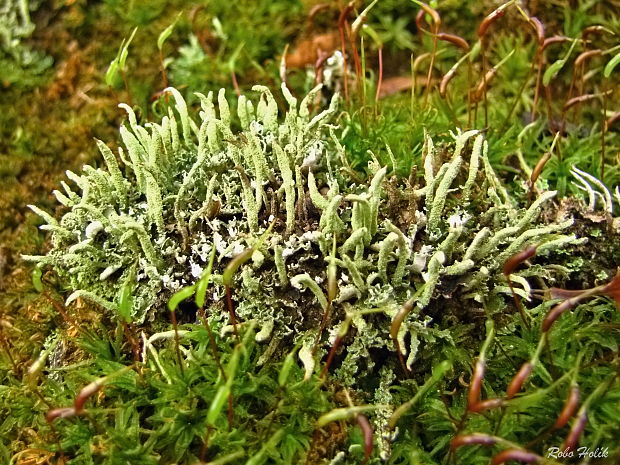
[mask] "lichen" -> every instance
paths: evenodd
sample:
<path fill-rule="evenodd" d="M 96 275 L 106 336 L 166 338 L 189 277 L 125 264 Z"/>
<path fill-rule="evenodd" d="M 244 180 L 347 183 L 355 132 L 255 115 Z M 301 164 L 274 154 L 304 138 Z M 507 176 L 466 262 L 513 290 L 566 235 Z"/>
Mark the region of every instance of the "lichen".
<path fill-rule="evenodd" d="M 199 96 L 201 108 L 196 118 L 176 89 L 168 89 L 174 105 L 159 123 L 139 123 L 131 108 L 124 105 L 129 121 L 119 129 L 124 146 L 116 157 L 104 143 L 98 142 L 106 168 L 84 167 L 83 174 L 67 173 L 76 188 L 62 182 L 64 193 L 55 192 L 57 198 L 68 210 L 59 221 L 36 207 L 31 208 L 47 222 L 42 228 L 51 231 L 52 247 L 47 255 L 25 257 L 53 268 L 73 292 L 68 301 L 81 297 L 113 311 L 118 305 L 120 290 L 130 278 L 135 281 L 132 315 L 135 322 L 154 318 L 172 292 L 198 281 L 214 247 L 216 255 L 210 299 L 212 311 L 224 316 L 222 272 L 232 257 L 256 245 L 252 258 L 235 274 L 234 299 L 238 319 L 258 322 L 262 342 L 292 337 L 302 349 L 306 370 L 316 369 L 309 359 L 326 353 L 345 315 L 352 335 L 336 375 L 348 383 L 373 368 L 372 350 L 396 348 L 389 334 L 391 321 L 405 302 L 413 298 L 415 307 L 399 328 L 398 341 L 409 368 L 416 362 L 420 342 L 450 337 L 432 324 L 428 309 L 447 312 L 446 300 L 457 295 L 460 308 L 479 308 L 508 297 L 511 292 L 501 270 L 505 259 L 525 246 L 536 242 L 542 251 L 579 241 L 575 236 L 561 234 L 573 221 L 545 224 L 537 219 L 542 208 L 552 200 L 556 192 L 544 192 L 528 208 L 520 208 L 505 190 L 488 161 L 488 146 L 482 134 L 473 130 L 453 133 L 455 150 L 443 163 L 430 136 L 426 135 L 423 186 L 410 186 L 373 161 L 367 166 L 368 181 L 360 182 L 345 165 L 338 127 L 331 125 L 339 101 L 335 95 L 328 108 L 313 116 L 312 109 L 320 88 L 313 89 L 300 103 L 283 84 L 282 92 L 289 109 L 280 117 L 276 100 L 267 87 L 257 86 L 258 102 L 239 96 L 236 120 L 222 90 L 217 94 L 218 117 L 213 93 Z M 384 191 L 387 182 L 397 185 L 410 204 L 420 206 L 406 218 L 394 209 Z M 519 294 L 528 297 L 528 281 L 517 273 L 511 279 Z M 334 296 L 328 294 L 328 266 L 338 286 Z M 275 219 L 275 227 L 259 247 L 257 239 Z M 328 330 L 319 335 L 322 318 L 329 312 Z M 317 339 L 321 350 L 312 350 Z"/>

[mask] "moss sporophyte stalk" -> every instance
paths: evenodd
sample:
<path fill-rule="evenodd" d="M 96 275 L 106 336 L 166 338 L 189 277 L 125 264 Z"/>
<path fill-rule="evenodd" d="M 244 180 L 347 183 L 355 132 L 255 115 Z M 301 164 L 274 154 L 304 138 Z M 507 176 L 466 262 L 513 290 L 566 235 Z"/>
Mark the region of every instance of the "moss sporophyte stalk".
<path fill-rule="evenodd" d="M 40 228 L 51 232 L 51 249 L 46 255 L 24 257 L 54 270 L 71 291 L 66 304 L 82 298 L 138 324 L 155 319 L 173 293 L 199 280 L 213 251 L 215 258 L 206 304 L 212 318 L 226 320 L 224 270 L 237 255 L 251 249 L 251 255 L 231 277 L 237 319 L 258 324 L 257 338 L 268 343 L 267 358 L 285 338 L 300 347 L 298 354 L 309 375 L 315 368 L 315 357 L 325 354 L 339 333 L 355 330 L 334 377 L 348 383 L 372 369 L 375 363 L 370 351 L 398 347 L 409 370 L 417 358 L 420 341 L 438 338 L 451 339 L 450 334 L 430 323 L 457 311 L 451 303 L 456 297 L 472 311 L 497 309 L 501 298 L 510 303 L 511 289 L 501 269 L 508 258 L 535 242 L 538 256 L 582 240 L 562 233 L 573 221 L 541 222 L 538 214 L 557 194 L 547 190 L 522 209 L 506 190 L 489 163 L 488 148 L 482 132 L 455 130 L 448 154 L 438 152 L 430 136 L 425 136 L 423 174 L 418 186 L 399 180 L 388 167 L 370 161 L 365 183 L 351 177 L 336 122 L 338 95 L 316 115 L 311 110 L 320 95 L 318 86 L 299 102 L 283 84 L 281 90 L 288 109 L 281 115 L 276 100 L 268 88 L 255 85 L 256 101 L 240 95 L 234 116 L 224 92 L 199 94 L 200 110 L 192 112 L 177 89 L 168 88 L 171 106 L 160 122 L 139 122 L 131 107 L 123 105 L 129 120 L 119 128 L 122 145 L 115 155 L 104 142 L 96 141 L 106 167 L 84 166 L 81 175 L 67 171 L 68 181 L 53 193 L 66 210 L 59 220 L 35 206 L 30 207 L 46 221 Z M 398 186 L 414 210 L 403 216 L 385 193 L 387 183 Z M 529 282 L 517 271 L 510 276 L 515 293 L 528 300 Z M 403 315 L 401 307 L 410 301 L 411 309 Z M 544 276 L 552 276 L 558 269 L 548 268 Z M 263 234 L 275 219 L 272 231 Z"/>

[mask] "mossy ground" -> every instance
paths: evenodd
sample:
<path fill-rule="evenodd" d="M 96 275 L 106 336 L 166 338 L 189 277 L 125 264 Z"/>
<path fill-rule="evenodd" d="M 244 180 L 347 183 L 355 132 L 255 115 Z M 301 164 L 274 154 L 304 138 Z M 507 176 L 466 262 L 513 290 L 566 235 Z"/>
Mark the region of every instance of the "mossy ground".
<path fill-rule="evenodd" d="M 16 82 L 0 90 L 0 319 L 3 344 L 0 354 L 0 463 L 196 463 L 198 458 L 215 459 L 221 451 L 247 449 L 246 457 L 232 457 L 231 463 L 243 463 L 251 456 L 259 463 L 329 463 L 339 451 L 348 451 L 342 463 L 360 463 L 363 441 L 354 421 L 333 422 L 319 429 L 315 420 L 333 408 L 349 406 L 344 386 L 302 381 L 303 370 L 295 365 L 287 389 L 278 388 L 278 374 L 287 351 L 279 349 L 280 361 L 262 368 L 255 365 L 262 348 L 248 342 L 236 388 L 235 428 L 224 427 L 203 455 L 203 420 L 218 386 L 204 376 L 218 377 L 205 328 L 194 335 L 199 361 L 181 374 L 172 345 L 161 346 L 161 363 L 180 384 L 171 386 L 150 371 L 126 374 L 97 396 L 90 418 L 61 420 L 54 431 L 43 419 L 49 408 L 69 406 L 81 388 L 97 377 L 107 375 L 132 362 L 132 353 L 122 327 L 95 307 L 84 302 L 68 307 L 65 320 L 55 307 L 67 294 L 51 273 L 46 274 L 47 296 L 36 293 L 31 283 L 31 269 L 19 255 L 42 253 L 48 246 L 26 204 L 36 204 L 52 211 L 56 204 L 51 193 L 67 169 L 78 172 L 84 163 L 101 164 L 93 138 L 113 142 L 124 115 L 116 103 L 131 101 L 145 120 L 156 114 L 150 98 L 164 87 L 156 43 L 158 35 L 182 12 L 177 27 L 164 46 L 164 56 L 172 58 L 167 78 L 187 95 L 225 87 L 233 95 L 233 75 L 242 91 L 259 82 L 274 88 L 279 85 L 279 58 L 288 42 L 292 49 L 305 38 L 338 31 L 339 3 L 329 1 L 311 22 L 308 15 L 316 1 L 179 2 L 57 0 L 42 4 L 32 15 L 36 28 L 29 45 L 54 59 L 54 66 L 25 87 Z M 562 408 L 567 389 L 563 372 L 578 381 L 584 398 L 609 381 L 607 388 L 594 397 L 584 443 L 590 447 L 609 447 L 609 456 L 594 463 L 615 463 L 618 458 L 618 369 L 619 315 L 612 302 L 600 298 L 563 317 L 544 363 L 547 368 L 527 389 L 521 406 L 468 417 L 465 430 L 508 437 L 516 444 L 544 453 L 536 439 L 539 432 L 546 444 L 560 444 L 569 429 L 547 431 Z M 410 179 L 412 189 L 421 181 L 421 156 L 425 128 L 437 140 L 449 141 L 448 131 L 468 120 L 465 100 L 457 98 L 467 86 L 465 70 L 456 77 L 447 101 L 433 91 L 425 104 L 425 61 L 420 65 L 418 94 L 398 93 L 374 102 L 378 70 L 377 45 L 365 34 L 367 79 L 352 82 L 340 122 L 349 129 L 343 140 L 352 167 L 363 180 L 370 150 L 384 165 L 391 162 L 386 144 L 392 149 L 400 177 Z M 396 406 L 412 398 L 441 360 L 451 359 L 456 369 L 407 417 L 389 463 L 450 463 L 449 443 L 466 411 L 467 382 L 484 338 L 485 311 L 464 307 L 455 298 L 446 308 L 431 304 L 428 311 L 443 327 L 453 325 L 452 343 L 437 344 L 437 353 L 423 353 L 411 379 L 395 382 L 390 399 Z M 527 204 L 526 180 L 517 151 L 532 168 L 551 143 L 563 111 L 558 96 L 566 95 L 571 83 L 571 71 L 564 71 L 549 89 L 553 94 L 551 118 L 518 137 L 526 125 L 534 94 L 531 81 L 523 92 L 520 85 L 531 73 L 536 47 L 518 14 L 510 14 L 498 28 L 488 58 L 494 64 L 514 49 L 513 58 L 501 69 L 489 94 L 487 134 L 493 164 L 519 203 Z M 542 171 L 541 182 L 568 197 L 544 213 L 547 220 L 567 211 L 577 218 L 572 232 L 589 240 L 588 244 L 552 254 L 552 259 L 572 272 L 556 285 L 578 290 L 610 281 L 620 263 L 620 239 L 614 219 L 600 210 L 592 212 L 572 195 L 578 194 L 569 173 L 573 164 L 599 177 L 601 164 L 600 99 L 567 112 L 567 134 L 561 138 L 561 150 Z M 412 58 L 432 49 L 431 39 L 416 32 L 413 2 L 381 1 L 369 16 L 369 23 L 384 41 L 384 87 L 390 78 L 411 76 Z M 614 2 L 559 2 L 528 2 L 529 10 L 545 23 L 547 37 L 558 33 L 577 38 L 588 25 L 601 24 L 617 35 L 598 38 L 595 46 L 605 49 L 618 45 L 620 14 Z M 522 328 L 509 299 L 496 310 L 497 347 L 487 366 L 486 397 L 499 396 L 521 363 L 529 359 L 540 332 Z M 466 9 L 458 2 L 437 2 L 446 30 L 460 33 L 474 44 L 478 23 L 497 4 L 473 1 Z M 25 374 L 55 330 L 61 335 L 61 355 L 68 374 L 61 384 L 51 371 L 29 388 Z M 123 38 L 128 37 L 135 26 L 140 28 L 129 50 L 126 87 L 108 88 L 103 77 Z M 606 131 L 605 184 L 619 185 L 618 152 L 620 140 L 617 123 Z M 403 226 L 412 220 L 407 214 L 412 201 L 401 188 L 387 186 L 387 207 Z M 614 81 L 592 78 L 583 93 L 612 90 L 605 104 L 609 115 L 618 110 L 619 90 Z M 378 379 L 361 380 L 357 391 L 348 393 L 356 405 L 382 403 L 373 397 Z M 301 96 L 312 84 L 314 62 L 308 62 L 309 70 L 289 69 L 289 83 Z M 459 452 L 457 463 L 487 463 L 490 452 L 477 448 Z M 437 81 L 459 57 L 457 50 L 446 48 L 438 60 Z M 234 344 L 217 336 L 224 367 L 234 355 Z M 147 333 L 171 329 L 166 318 L 149 327 Z M 372 355 L 379 365 L 396 354 L 380 351 Z M 561 57 L 568 47 L 551 49 L 548 64 Z M 595 58 L 590 69 L 600 79 L 604 62 Z M 194 308 L 189 307 L 180 322 L 193 323 Z M 484 126 L 482 102 L 477 109 L 477 127 Z M 445 281 L 439 291 L 451 296 L 451 282 Z M 542 321 L 544 309 L 538 308 L 534 322 Z M 343 345 L 355 339 L 352 331 Z M 547 112 L 541 100 L 539 113 Z"/>

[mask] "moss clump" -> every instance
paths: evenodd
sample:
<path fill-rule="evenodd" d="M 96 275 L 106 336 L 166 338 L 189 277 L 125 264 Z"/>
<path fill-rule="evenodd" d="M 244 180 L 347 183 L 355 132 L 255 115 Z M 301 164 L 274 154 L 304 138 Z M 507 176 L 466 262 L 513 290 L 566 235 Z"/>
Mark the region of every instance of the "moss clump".
<path fill-rule="evenodd" d="M 556 193 L 546 191 L 526 209 L 519 208 L 505 190 L 489 164 L 486 143 L 479 131 L 455 132 L 453 151 L 442 160 L 430 137 L 426 137 L 423 185 L 399 185 L 395 177 L 389 182 L 400 190 L 400 201 L 385 194 L 389 169 L 371 161 L 368 166 L 368 181 L 360 181 L 347 164 L 337 127 L 328 124 L 338 105 L 336 96 L 328 108 L 313 117 L 310 108 L 318 95 L 318 87 L 299 103 L 283 85 L 282 90 L 289 109 L 280 119 L 277 102 L 266 87 L 255 86 L 261 97 L 255 105 L 242 95 L 238 101 L 236 122 L 222 90 L 217 97 L 219 115 L 212 94 L 200 95 L 201 107 L 197 121 L 192 118 L 184 100 L 176 90 L 168 89 L 175 103 L 160 123 L 139 124 L 128 106 L 129 122 L 119 130 L 125 148 L 118 150 L 123 169 L 107 145 L 98 142 L 107 169 L 85 166 L 82 175 L 68 172 L 69 179 L 82 191 L 80 195 L 63 182 L 64 193 L 55 190 L 56 198 L 69 209 L 59 221 L 34 206 L 52 233 L 52 248 L 46 256 L 27 256 L 41 265 L 51 265 L 73 291 L 67 302 L 82 296 L 112 311 L 118 311 L 122 288 L 133 288 L 132 317 L 135 322 L 153 317 L 173 292 L 199 279 L 212 251 L 216 249 L 212 316 L 224 315 L 222 271 L 234 256 L 256 245 L 251 261 L 236 272 L 234 293 L 237 315 L 242 321 L 256 320 L 263 329 L 258 338 L 266 340 L 273 334 L 271 351 L 290 333 L 305 347 L 299 352 L 309 373 L 315 368 L 310 347 L 320 337 L 321 322 L 329 328 L 332 336 L 322 338 L 326 348 L 340 330 L 353 326 L 357 332 L 338 373 L 351 384 L 355 374 L 373 369 L 372 350 L 399 346 L 411 367 L 421 340 L 447 336 L 431 320 L 447 322 L 452 315 L 467 320 L 463 305 L 492 312 L 510 291 L 500 269 L 507 258 L 532 242 L 539 244 L 539 254 L 578 239 L 559 233 L 573 222 L 542 224 L 536 221 L 540 210 Z M 515 274 L 516 292 L 528 298 L 528 280 Z M 257 239 L 275 219 L 275 228 L 259 247 Z M 405 316 L 399 313 L 402 305 L 409 300 L 416 309 Z M 405 213 L 394 207 L 405 199 L 410 208 Z M 447 305 L 447 299 L 458 299 L 459 305 Z M 391 320 L 403 322 L 394 326 L 389 336 Z"/>

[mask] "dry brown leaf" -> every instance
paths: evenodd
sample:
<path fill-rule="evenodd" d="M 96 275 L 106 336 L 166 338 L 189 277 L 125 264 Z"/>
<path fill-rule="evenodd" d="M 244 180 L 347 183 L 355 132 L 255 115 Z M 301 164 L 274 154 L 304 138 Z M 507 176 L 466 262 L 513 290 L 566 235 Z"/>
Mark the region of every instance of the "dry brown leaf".
<path fill-rule="evenodd" d="M 413 80 L 412 80 L 411 76 L 395 76 L 393 77 L 387 78 L 382 81 L 379 96 L 379 98 L 384 98 L 393 94 L 411 89 Z M 427 77 L 419 74 L 416 78 L 416 86 L 425 86 Z"/>
<path fill-rule="evenodd" d="M 292 53 L 286 55 L 286 62 L 287 68 L 301 68 L 307 66 L 313 66 L 319 58 L 319 56 L 326 53 L 330 55 L 334 53 L 339 48 L 339 40 L 337 32 L 330 32 L 328 33 L 320 34 L 303 40 L 298 43 Z"/>

